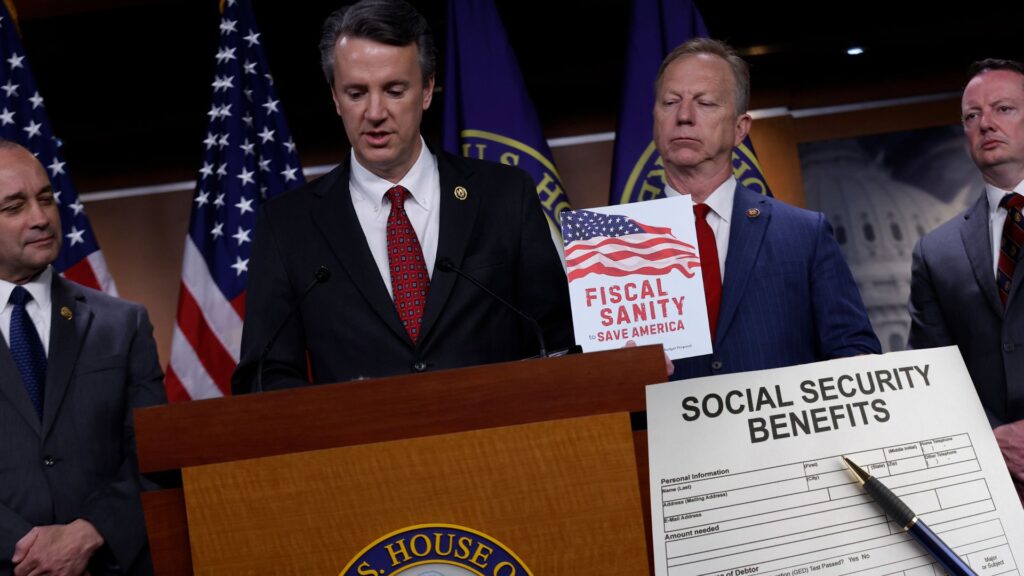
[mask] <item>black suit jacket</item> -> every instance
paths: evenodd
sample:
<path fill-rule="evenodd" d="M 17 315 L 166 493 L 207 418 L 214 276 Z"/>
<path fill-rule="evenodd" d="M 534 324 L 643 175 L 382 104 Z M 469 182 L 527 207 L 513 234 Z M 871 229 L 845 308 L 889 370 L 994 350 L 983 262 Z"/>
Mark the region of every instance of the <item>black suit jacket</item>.
<path fill-rule="evenodd" d="M 345 381 L 362 377 L 377 377 L 519 359 L 537 354 L 538 346 L 534 333 L 523 321 L 477 287 L 449 272 L 433 270 L 420 337 L 415 345 L 407 335 L 369 249 L 353 207 L 349 185 L 348 160 L 327 175 L 271 201 L 261 209 L 251 257 L 240 362 L 233 376 L 234 393 L 249 392 L 254 381 L 259 357 L 274 331 L 281 325 L 321 265 L 332 271 L 329 281 L 312 289 L 285 327 L 264 362 L 264 390 L 306 384 L 308 371 L 314 383 Z M 532 182 L 525 172 L 503 165 L 437 153 L 440 182 L 440 225 L 436 261 L 447 259 L 540 322 L 550 350 L 573 345 L 567 282 Z M 461 185 L 469 195 L 462 201 L 453 192 Z"/>
<path fill-rule="evenodd" d="M 126 574 L 152 574 L 139 495 L 132 408 L 164 403 L 163 379 L 148 317 L 143 306 L 111 297 L 53 275 L 51 329 L 42 421 L 36 416 L 6 342 L 0 337 L 0 535 L 0 574 L 10 573 L 14 544 L 34 526 L 68 523 L 80 517 L 92 523 L 107 542 L 89 566 L 93 575 L 108 573 L 102 565 L 119 565 Z"/>

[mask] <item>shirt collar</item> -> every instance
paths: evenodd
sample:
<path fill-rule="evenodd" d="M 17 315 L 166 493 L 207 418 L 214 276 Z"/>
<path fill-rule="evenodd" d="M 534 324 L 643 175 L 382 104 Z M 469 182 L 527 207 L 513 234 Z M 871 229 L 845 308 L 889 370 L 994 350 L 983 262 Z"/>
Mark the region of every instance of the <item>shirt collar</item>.
<path fill-rule="evenodd" d="M 47 266 L 43 272 L 28 282 L 22 285 L 31 295 L 33 300 L 37 302 L 42 310 L 49 310 L 51 301 L 51 288 L 53 272 L 52 267 Z M 16 284 L 0 279 L 0 302 L 2 302 L 1 309 L 7 305 Z"/>
<path fill-rule="evenodd" d="M 993 185 L 986 183 L 985 186 L 989 207 L 990 216 L 994 216 L 1000 208 L 1000 203 L 1003 197 L 1011 193 L 1015 193 L 1024 195 L 1024 181 L 1022 181 L 1012 190 L 1004 190 Z"/>
<path fill-rule="evenodd" d="M 415 202 L 425 208 L 429 208 L 430 203 L 438 192 L 435 186 L 430 185 L 432 172 L 436 172 L 436 159 L 430 151 L 421 135 L 421 152 L 414 164 L 397 184 L 406 188 Z M 374 206 L 375 211 L 380 209 L 384 204 L 383 200 L 385 195 L 395 184 L 374 174 L 360 164 L 352 151 L 350 155 L 351 162 L 350 181 L 350 188 L 357 200 L 367 202 Z"/>
<path fill-rule="evenodd" d="M 716 215 L 724 221 L 728 223 L 731 219 L 732 211 L 734 203 L 737 180 L 733 177 L 729 177 L 717 188 L 709 195 L 705 202 Z M 683 195 L 666 182 L 665 187 L 665 195 L 669 197 Z"/>

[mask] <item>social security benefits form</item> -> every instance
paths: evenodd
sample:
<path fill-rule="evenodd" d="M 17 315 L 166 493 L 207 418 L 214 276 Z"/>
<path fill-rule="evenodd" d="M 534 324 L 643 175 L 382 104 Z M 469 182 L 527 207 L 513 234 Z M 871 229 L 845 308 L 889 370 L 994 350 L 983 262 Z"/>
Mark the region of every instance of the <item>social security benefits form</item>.
<path fill-rule="evenodd" d="M 854 574 L 861 576 L 938 576 L 944 573 L 934 560 L 878 507 L 845 470 L 840 458 L 844 454 L 886 484 L 980 575 L 1020 575 L 1024 561 L 1024 513 L 957 347 L 938 349 L 856 357 L 787 368 L 652 385 L 647 388 L 648 429 L 655 575 L 660 576 L 828 576 Z"/>

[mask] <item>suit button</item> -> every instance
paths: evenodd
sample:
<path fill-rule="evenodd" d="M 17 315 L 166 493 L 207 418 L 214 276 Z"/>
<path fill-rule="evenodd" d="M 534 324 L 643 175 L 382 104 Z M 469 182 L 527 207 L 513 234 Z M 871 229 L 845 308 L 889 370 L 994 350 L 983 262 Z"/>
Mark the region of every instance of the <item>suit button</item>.
<path fill-rule="evenodd" d="M 50 456 L 46 456 L 43 460 L 43 465 L 47 467 L 51 467 L 54 466 L 55 462 L 54 458 Z"/>
<path fill-rule="evenodd" d="M 426 363 L 422 362 L 416 362 L 413 366 L 414 371 L 419 372 L 424 372 L 427 368 L 427 367 Z"/>
<path fill-rule="evenodd" d="M 711 366 L 712 370 L 721 370 L 723 366 L 723 364 L 720 360 L 716 360 L 711 363 Z"/>
<path fill-rule="evenodd" d="M 1015 348 L 1015 344 L 1013 343 L 1004 343 L 1002 346 L 1004 352 L 1013 352 Z"/>

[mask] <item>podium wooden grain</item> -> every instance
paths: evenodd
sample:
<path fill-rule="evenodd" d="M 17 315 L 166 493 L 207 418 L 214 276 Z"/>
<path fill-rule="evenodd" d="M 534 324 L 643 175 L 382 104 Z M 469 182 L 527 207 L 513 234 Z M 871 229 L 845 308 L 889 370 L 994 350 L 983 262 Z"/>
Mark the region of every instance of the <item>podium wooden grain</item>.
<path fill-rule="evenodd" d="M 337 575 L 356 554 L 381 536 L 408 526 L 439 523 L 460 525 L 483 532 L 508 546 L 538 576 L 543 574 L 634 575 L 647 571 L 647 556 L 629 417 L 620 413 L 316 451 L 190 468 L 183 471 L 195 575 L 211 576 L 267 573 L 266 566 L 279 575 Z"/>
<path fill-rule="evenodd" d="M 665 381 L 663 354 L 659 346 L 644 347 L 353 382 L 147 408 L 135 412 L 140 471 L 144 473 L 181 469 L 187 479 L 195 467 L 251 459 L 288 455 L 303 459 L 302 452 L 481 431 L 524 424 L 616 413 L 642 413 L 645 408 L 644 385 Z M 191 575 L 195 552 L 204 553 L 196 538 L 190 538 L 191 510 L 186 518 L 184 495 L 180 489 L 142 494 L 157 576 Z M 649 517 L 647 478 L 646 431 L 634 431 L 632 472 L 644 519 Z M 568 567 L 574 552 L 565 552 L 566 564 L 553 572 L 535 570 L 534 574 L 593 574 Z M 516 550 L 518 542 L 488 533 Z M 649 531 L 649 520 L 644 520 L 642 530 Z M 473 527 L 487 532 L 489 525 Z"/>

